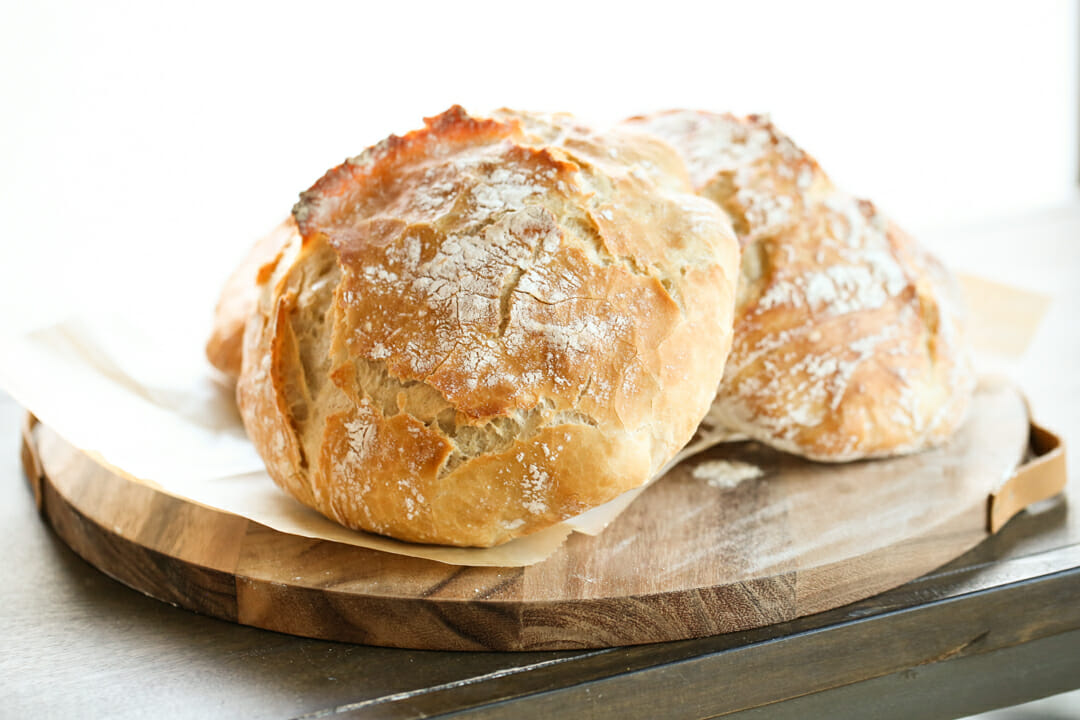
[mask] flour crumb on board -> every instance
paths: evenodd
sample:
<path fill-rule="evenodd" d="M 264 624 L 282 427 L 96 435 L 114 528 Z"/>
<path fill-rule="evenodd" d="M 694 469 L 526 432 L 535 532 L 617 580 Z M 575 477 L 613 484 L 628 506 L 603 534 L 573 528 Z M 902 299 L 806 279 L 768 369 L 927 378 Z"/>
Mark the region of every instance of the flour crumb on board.
<path fill-rule="evenodd" d="M 709 486 L 720 489 L 732 489 L 747 480 L 755 479 L 764 475 L 762 469 L 756 466 L 745 462 L 725 460 L 706 460 L 697 464 L 691 472 L 693 479 L 706 481 Z"/>

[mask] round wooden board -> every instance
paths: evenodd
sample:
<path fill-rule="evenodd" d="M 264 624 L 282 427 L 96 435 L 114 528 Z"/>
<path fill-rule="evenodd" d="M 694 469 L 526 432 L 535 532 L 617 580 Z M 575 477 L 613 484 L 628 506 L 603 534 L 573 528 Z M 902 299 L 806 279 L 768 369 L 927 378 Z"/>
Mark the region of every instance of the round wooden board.
<path fill-rule="evenodd" d="M 967 551 L 987 536 L 987 496 L 1020 463 L 1027 445 L 1029 423 L 1025 402 L 1015 387 L 985 382 L 978 390 L 969 421 L 946 448 L 904 458 L 842 465 L 818 465 L 747 442 L 721 446 L 683 463 L 650 488 L 599 537 L 573 535 L 551 559 L 527 568 L 481 568 L 453 566 L 281 533 L 245 519 L 179 499 L 115 476 L 41 424 L 32 431 L 24 455 L 29 473 L 40 475 L 43 512 L 60 537 L 86 560 L 118 580 L 153 597 L 209 615 L 285 633 L 366 644 L 425 649 L 480 650 L 531 650 L 603 647 L 700 637 L 777 623 L 860 600 L 918 577 Z M 699 464 L 720 459 L 752 464 L 763 473 L 730 489 L 709 482 Z"/>

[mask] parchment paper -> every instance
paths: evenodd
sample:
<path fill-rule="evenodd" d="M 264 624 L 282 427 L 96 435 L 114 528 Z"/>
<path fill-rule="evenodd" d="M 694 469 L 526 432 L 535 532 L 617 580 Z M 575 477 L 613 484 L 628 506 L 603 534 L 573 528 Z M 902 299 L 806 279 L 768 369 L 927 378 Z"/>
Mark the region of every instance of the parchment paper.
<path fill-rule="evenodd" d="M 493 548 L 456 548 L 406 543 L 342 527 L 289 497 L 273 483 L 243 429 L 232 395 L 203 357 L 203 337 L 178 317 L 173 324 L 159 318 L 152 328 L 138 327 L 125 320 L 73 317 L 56 325 L 6 340 L 0 358 L 0 386 L 67 441 L 119 474 L 179 497 L 245 517 L 279 531 L 455 564 L 482 566 L 525 566 L 547 559 L 573 531 L 596 535 L 641 493 L 643 487 L 626 493 L 606 504 L 546 530 Z M 975 278 L 963 278 L 971 317 L 972 338 L 977 347 L 1014 356 L 1022 354 L 1049 302 L 1044 296 Z M 661 473 L 685 458 L 731 437 L 707 418 L 690 444 Z"/>

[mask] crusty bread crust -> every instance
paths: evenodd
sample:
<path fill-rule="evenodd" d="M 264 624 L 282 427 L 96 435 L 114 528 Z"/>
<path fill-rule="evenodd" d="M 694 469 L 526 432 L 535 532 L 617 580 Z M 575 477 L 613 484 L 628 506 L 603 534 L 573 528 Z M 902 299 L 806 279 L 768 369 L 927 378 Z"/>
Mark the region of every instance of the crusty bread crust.
<path fill-rule="evenodd" d="M 570 118 L 503 111 L 478 119 L 455 107 L 401 138 L 393 136 L 329 172 L 306 193 L 293 212 L 299 229 L 262 285 L 257 309 L 247 323 L 238 401 L 246 427 L 275 481 L 303 502 L 345 525 L 415 542 L 487 547 L 526 534 L 587 510 L 647 481 L 689 440 L 711 403 L 731 341 L 738 245 L 728 220 L 713 204 L 694 195 L 680 159 L 665 143 L 633 133 L 598 134 Z"/>
<path fill-rule="evenodd" d="M 762 116 L 739 117 L 700 112 L 674 111 L 628 121 L 628 125 L 665 139 L 682 152 L 697 190 L 728 211 L 743 247 L 734 343 L 712 415 L 730 428 L 778 448 L 821 461 L 845 461 L 917 451 L 944 442 L 962 422 L 976 382 L 963 341 L 956 285 L 943 266 L 867 201 L 856 199 L 836 189 L 817 163 Z"/>
<path fill-rule="evenodd" d="M 259 294 L 258 283 L 268 278 L 280 257 L 283 250 L 299 234 L 294 219 L 291 215 L 271 232 L 256 242 L 240 265 L 232 273 L 223 288 L 217 304 L 211 334 L 205 349 L 209 362 L 231 380 L 235 380 L 241 372 L 243 338 L 246 321 L 255 311 Z"/>

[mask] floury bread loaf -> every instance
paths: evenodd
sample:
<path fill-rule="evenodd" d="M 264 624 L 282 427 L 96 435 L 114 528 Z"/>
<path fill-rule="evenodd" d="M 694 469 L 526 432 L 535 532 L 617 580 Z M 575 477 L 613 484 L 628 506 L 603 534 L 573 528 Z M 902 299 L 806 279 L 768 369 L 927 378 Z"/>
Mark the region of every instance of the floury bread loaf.
<path fill-rule="evenodd" d="M 662 138 L 681 151 L 696 189 L 726 210 L 739 236 L 742 253 L 733 347 L 710 419 L 775 447 L 820 461 L 844 461 L 912 452 L 943 443 L 961 423 L 976 383 L 963 341 L 956 287 L 945 268 L 869 202 L 857 199 L 835 188 L 817 163 L 763 117 L 738 118 L 726 114 L 674 111 L 630 120 L 627 125 Z"/>
<path fill-rule="evenodd" d="M 305 194 L 267 251 L 244 272 L 258 282 L 258 300 L 247 319 L 237 397 L 245 425 L 274 480 L 296 498 L 344 525 L 409 541 L 466 546 L 496 545 L 581 513 L 647 481 L 689 440 L 713 399 L 731 343 L 738 245 L 729 221 L 716 205 L 694 194 L 681 159 L 664 141 L 621 130 L 599 134 L 569 117 L 503 111 L 476 118 L 455 107 L 401 138 L 394 136 L 327 173 Z M 225 342 L 217 359 L 225 369 L 237 359 Z"/>

